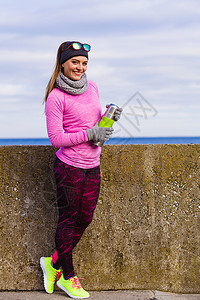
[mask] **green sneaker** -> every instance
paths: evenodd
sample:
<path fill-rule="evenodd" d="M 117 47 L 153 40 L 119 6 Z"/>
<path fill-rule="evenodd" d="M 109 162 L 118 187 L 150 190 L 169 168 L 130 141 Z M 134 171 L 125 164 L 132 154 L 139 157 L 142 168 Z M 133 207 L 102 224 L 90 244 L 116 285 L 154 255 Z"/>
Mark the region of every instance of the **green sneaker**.
<path fill-rule="evenodd" d="M 43 272 L 44 284 L 45 291 L 48 293 L 53 293 L 54 289 L 55 281 L 59 279 L 61 275 L 62 274 L 60 269 L 58 270 L 52 267 L 51 263 L 52 261 L 52 257 L 41 257 L 40 260 L 40 265 L 42 269 Z"/>
<path fill-rule="evenodd" d="M 62 275 L 59 280 L 58 282 L 57 280 L 57 286 L 64 291 L 72 298 L 77 298 L 75 299 L 84 298 L 89 298 L 90 296 L 88 292 L 83 289 L 81 285 L 77 276 L 69 278 L 68 280 L 65 280 L 63 274 Z"/>

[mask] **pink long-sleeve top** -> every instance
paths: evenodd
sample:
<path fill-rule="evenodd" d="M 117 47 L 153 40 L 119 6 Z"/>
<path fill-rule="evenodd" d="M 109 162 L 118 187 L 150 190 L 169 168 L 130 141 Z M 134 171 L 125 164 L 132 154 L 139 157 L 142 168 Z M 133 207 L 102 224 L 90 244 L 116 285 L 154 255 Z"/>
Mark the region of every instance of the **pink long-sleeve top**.
<path fill-rule="evenodd" d="M 88 83 L 88 88 L 82 95 L 71 95 L 56 88 L 51 91 L 47 99 L 45 106 L 47 129 L 49 139 L 54 148 L 60 147 L 56 154 L 59 159 L 65 163 L 77 167 L 87 169 L 95 167 L 100 164 L 100 158 L 101 148 L 93 144 L 88 138 L 86 130 L 92 127 L 100 120 L 102 112 L 99 97 L 98 89 L 95 83 L 89 80 Z"/>

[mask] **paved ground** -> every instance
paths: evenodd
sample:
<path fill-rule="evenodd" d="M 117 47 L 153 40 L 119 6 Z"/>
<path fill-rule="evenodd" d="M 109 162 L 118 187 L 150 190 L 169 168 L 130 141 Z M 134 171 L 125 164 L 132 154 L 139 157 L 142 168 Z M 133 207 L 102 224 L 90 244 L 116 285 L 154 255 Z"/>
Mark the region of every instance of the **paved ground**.
<path fill-rule="evenodd" d="M 145 291 L 134 290 L 130 291 L 110 291 L 90 292 L 91 297 L 88 299 L 95 300 L 188 300 L 186 299 L 193 300 L 200 300 L 200 294 L 175 294 L 156 291 Z M 48 294 L 42 291 L 35 291 L 33 292 L 0 292 L 0 300 L 58 300 L 71 299 L 65 293 L 61 291 L 57 291 L 52 294 Z"/>

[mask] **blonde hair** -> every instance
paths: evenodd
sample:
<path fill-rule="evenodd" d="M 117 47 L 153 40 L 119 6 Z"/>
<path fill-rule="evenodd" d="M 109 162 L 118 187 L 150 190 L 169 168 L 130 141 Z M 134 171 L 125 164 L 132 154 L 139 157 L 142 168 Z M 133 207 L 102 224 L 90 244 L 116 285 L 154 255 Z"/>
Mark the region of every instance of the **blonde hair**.
<path fill-rule="evenodd" d="M 55 67 L 52 75 L 47 85 L 44 99 L 43 103 L 45 103 L 47 100 L 49 94 L 53 89 L 55 87 L 56 79 L 58 75 L 58 74 L 61 70 L 61 62 L 60 64 L 61 58 L 61 54 L 64 47 L 66 43 L 69 43 L 67 42 L 63 42 L 59 47 L 57 53 L 57 55 Z"/>

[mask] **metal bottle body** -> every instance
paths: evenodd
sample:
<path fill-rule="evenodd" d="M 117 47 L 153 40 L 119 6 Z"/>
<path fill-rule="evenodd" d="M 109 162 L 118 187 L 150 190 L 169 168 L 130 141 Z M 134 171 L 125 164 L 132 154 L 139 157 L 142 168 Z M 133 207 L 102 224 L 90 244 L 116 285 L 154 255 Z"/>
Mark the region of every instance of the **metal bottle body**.
<path fill-rule="evenodd" d="M 114 122 L 114 116 L 116 109 L 117 111 L 118 106 L 114 104 L 110 104 L 106 111 L 105 112 L 101 119 L 101 121 L 100 121 L 98 126 L 101 127 L 109 127 L 109 128 L 113 126 Z M 95 145 L 102 147 L 104 143 L 105 142 L 100 141 L 98 142 L 94 142 Z"/>

